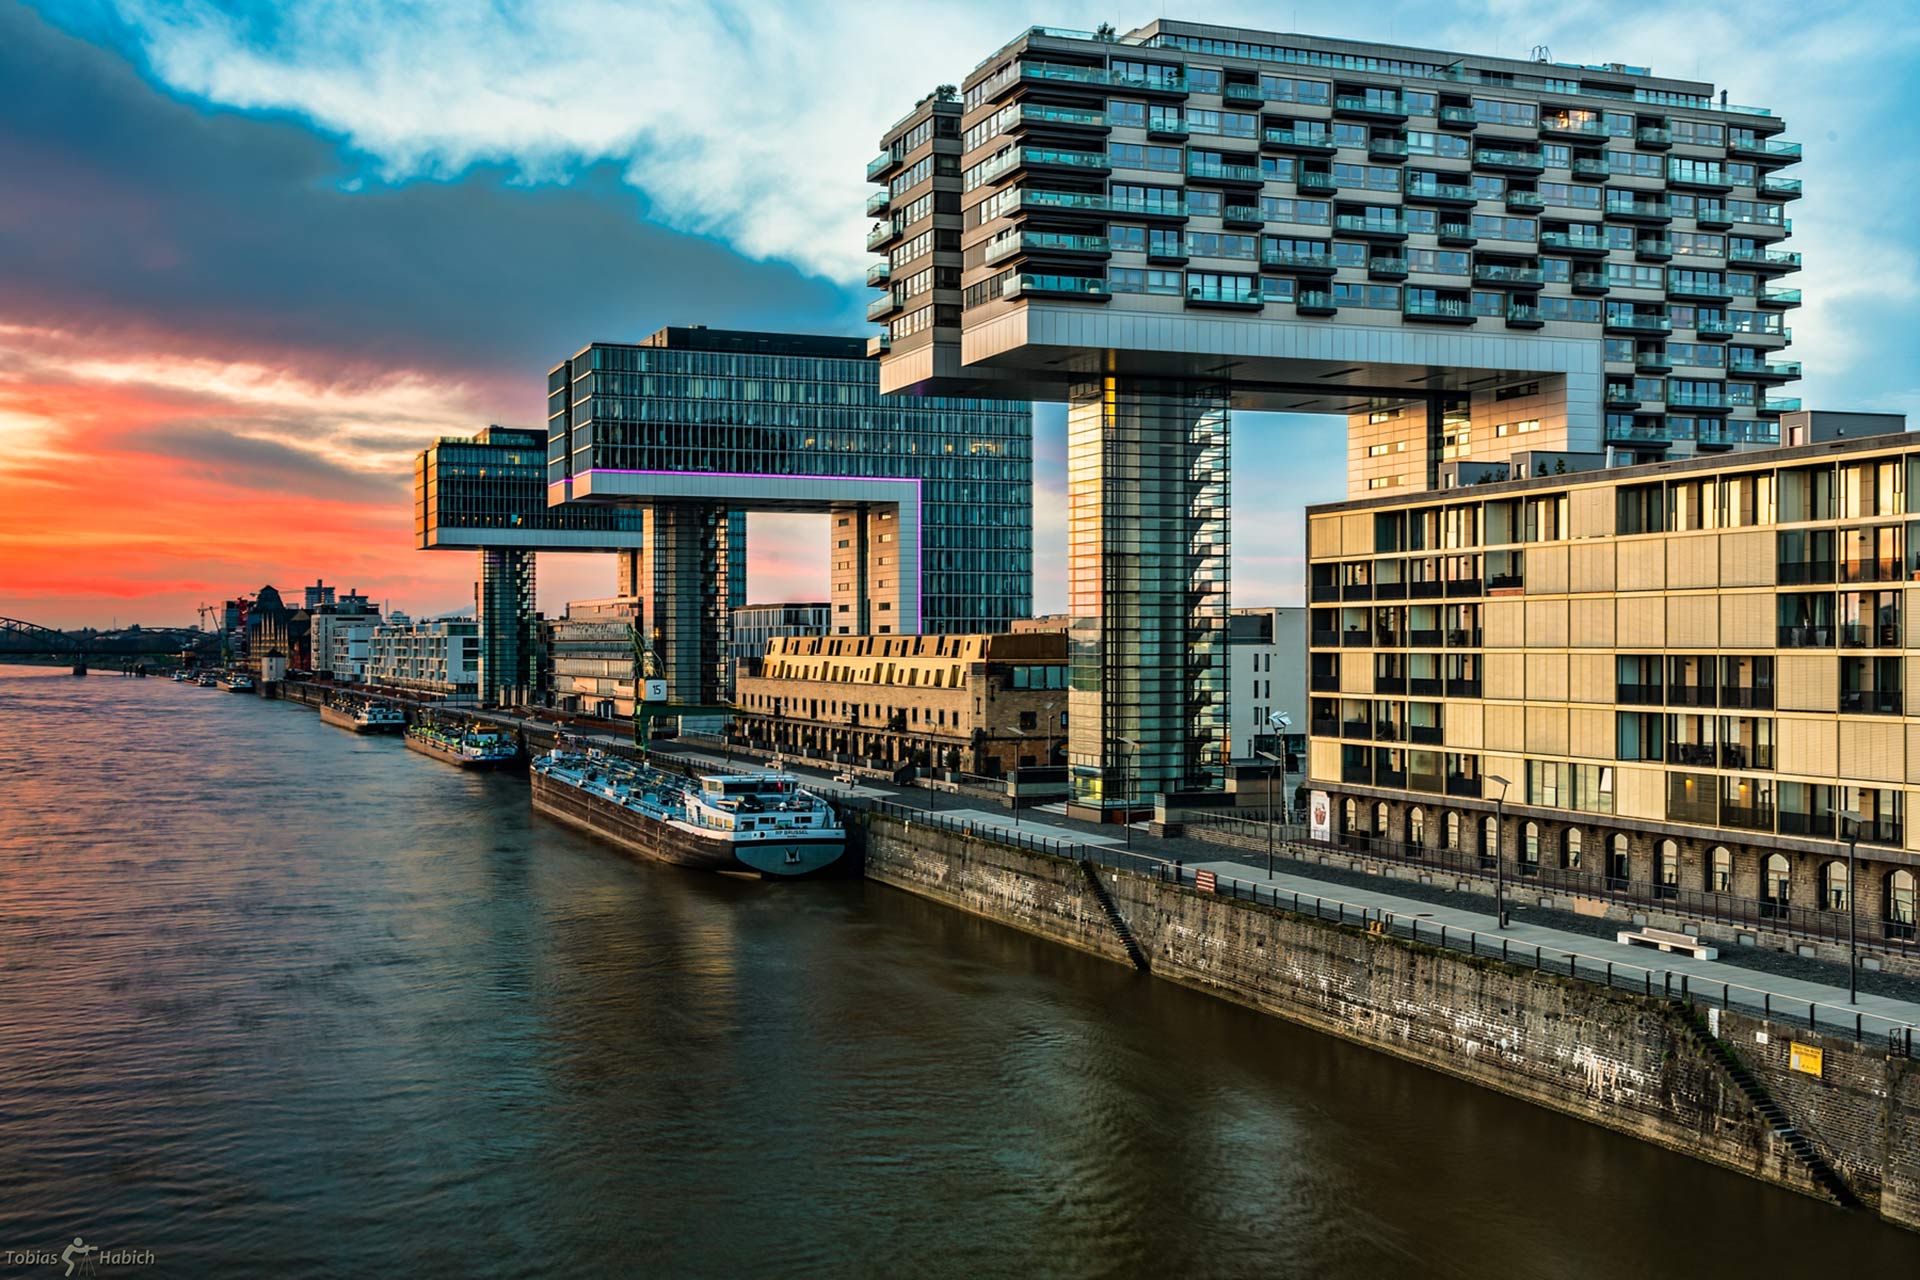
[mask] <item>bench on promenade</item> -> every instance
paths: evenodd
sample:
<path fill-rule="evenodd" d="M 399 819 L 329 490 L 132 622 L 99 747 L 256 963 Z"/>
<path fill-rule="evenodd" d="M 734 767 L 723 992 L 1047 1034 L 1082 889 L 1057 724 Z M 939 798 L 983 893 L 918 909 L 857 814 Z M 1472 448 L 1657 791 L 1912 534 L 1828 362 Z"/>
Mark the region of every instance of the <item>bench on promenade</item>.
<path fill-rule="evenodd" d="M 1650 948 L 1665 952 L 1682 952 L 1700 959 L 1717 959 L 1717 948 L 1705 944 L 1697 937 L 1688 934 L 1650 928 L 1643 928 L 1638 930 L 1624 930 L 1617 933 L 1617 941 L 1623 944 Z"/>

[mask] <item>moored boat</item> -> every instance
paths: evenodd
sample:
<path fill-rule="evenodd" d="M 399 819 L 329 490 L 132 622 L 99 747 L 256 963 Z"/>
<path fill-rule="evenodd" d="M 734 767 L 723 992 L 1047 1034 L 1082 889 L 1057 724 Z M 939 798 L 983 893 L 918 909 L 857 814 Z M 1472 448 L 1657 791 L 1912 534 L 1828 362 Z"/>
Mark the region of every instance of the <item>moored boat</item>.
<path fill-rule="evenodd" d="M 847 833 L 827 800 L 801 788 L 794 776 L 778 772 L 683 777 L 600 752 L 561 748 L 536 758 L 530 767 L 532 804 L 536 811 L 585 831 L 638 856 L 685 867 L 780 878 L 815 875 L 836 867 L 844 856 Z"/>
<path fill-rule="evenodd" d="M 406 728 L 404 740 L 409 747 L 465 769 L 490 769 L 503 767 L 518 759 L 518 747 L 512 739 L 497 731 L 466 725 L 451 729 L 427 721 Z"/>
<path fill-rule="evenodd" d="M 228 676 L 224 682 L 224 686 L 228 691 L 250 693 L 255 691 L 255 682 L 250 675 L 243 673 L 233 673 Z"/>
<path fill-rule="evenodd" d="M 397 733 L 406 727 L 405 715 L 399 708 L 372 700 L 346 698 L 323 704 L 320 712 L 323 722 L 364 734 Z"/>

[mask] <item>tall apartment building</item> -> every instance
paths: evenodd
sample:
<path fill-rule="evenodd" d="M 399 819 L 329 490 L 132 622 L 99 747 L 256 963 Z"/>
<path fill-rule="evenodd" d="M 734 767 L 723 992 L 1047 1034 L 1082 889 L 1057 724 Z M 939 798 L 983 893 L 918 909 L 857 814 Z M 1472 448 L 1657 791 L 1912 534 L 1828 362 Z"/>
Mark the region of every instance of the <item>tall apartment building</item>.
<path fill-rule="evenodd" d="M 953 94 L 933 93 L 887 129 L 869 167 L 873 285 L 885 290 L 868 315 L 888 325 L 881 390 L 1068 400 L 1070 612 L 1075 616 L 1074 802 L 1106 808 L 1134 750 L 1146 791 L 1216 787 L 1229 752 L 1227 414 L 1230 407 L 1332 414 L 1348 422 L 1354 495 L 1436 487 L 1443 461 L 1496 458 L 1523 447 L 1631 461 L 1772 444 L 1784 402 L 1768 396 L 1799 369 L 1770 357 L 1789 341 L 1783 318 L 1800 296 L 1777 282 L 1800 262 L 1782 247 L 1799 183 L 1778 173 L 1800 155 L 1769 111 L 1726 105 L 1706 83 L 1656 77 L 1642 67 L 1566 65 L 1160 20 L 1121 35 L 1031 28 L 979 61 Z"/>
<path fill-rule="evenodd" d="M 1913 946 L 1920 824 L 1908 819 L 1920 781 L 1920 728 L 1905 694 L 1920 678 L 1920 451 L 1904 434 L 1854 435 L 1771 451 L 1516 480 L 1445 492 L 1399 495 L 1309 508 L 1311 786 L 1328 797 L 1332 840 L 1394 842 L 1421 856 L 1503 857 L 1527 894 L 1529 880 L 1594 898 L 1623 899 L 1682 922 L 1724 922 L 1797 936 L 1845 937 L 1846 912 L 1857 896 L 1861 938 L 1883 948 Z M 1848 840 L 1858 837 L 1858 879 L 1848 880 Z M 1506 829 L 1495 833 L 1496 800 L 1504 795 Z"/>

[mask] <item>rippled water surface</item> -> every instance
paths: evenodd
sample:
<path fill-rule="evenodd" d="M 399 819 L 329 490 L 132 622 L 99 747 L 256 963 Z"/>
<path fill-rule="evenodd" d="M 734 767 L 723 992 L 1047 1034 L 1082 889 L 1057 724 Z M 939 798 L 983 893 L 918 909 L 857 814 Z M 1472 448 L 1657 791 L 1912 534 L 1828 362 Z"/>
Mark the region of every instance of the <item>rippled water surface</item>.
<path fill-rule="evenodd" d="M 1914 1274 L 1919 1238 L 862 882 L 765 885 L 636 864 L 529 814 L 523 779 L 467 776 L 388 740 L 354 738 L 297 707 L 161 681 L 0 668 L 0 1251 L 88 1242 L 154 1250 L 156 1265 L 124 1275 L 1035 1275 L 1566 1276 L 1778 1274 Z M 61 1270 L 0 1265 L 0 1277 Z"/>

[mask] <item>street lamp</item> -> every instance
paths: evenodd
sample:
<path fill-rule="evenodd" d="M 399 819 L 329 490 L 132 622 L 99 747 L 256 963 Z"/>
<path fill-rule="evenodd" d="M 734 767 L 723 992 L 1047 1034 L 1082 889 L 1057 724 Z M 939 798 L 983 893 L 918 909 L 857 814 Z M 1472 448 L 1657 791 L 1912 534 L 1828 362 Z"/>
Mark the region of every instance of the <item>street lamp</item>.
<path fill-rule="evenodd" d="M 1267 865 L 1267 879 L 1273 879 L 1275 851 L 1275 831 L 1273 785 L 1273 771 L 1269 770 L 1269 805 Z M 1274 763 L 1284 772 L 1284 758 L 1270 753 L 1256 750 L 1254 754 L 1258 757 Z"/>
<path fill-rule="evenodd" d="M 1487 781 L 1501 785 L 1500 795 L 1496 799 L 1496 821 L 1493 853 L 1496 869 L 1496 905 L 1497 927 L 1503 931 L 1507 924 L 1507 913 L 1504 901 L 1504 867 L 1502 855 L 1504 801 L 1510 781 L 1498 775 L 1488 775 Z"/>
<path fill-rule="evenodd" d="M 1856 865 L 1858 833 L 1864 816 L 1857 810 L 1847 808 L 1840 816 L 1849 823 L 1847 900 L 1849 917 L 1849 1004 L 1857 1004 L 1857 988 L 1858 954 L 1857 950 Z"/>
<path fill-rule="evenodd" d="M 1132 825 L 1131 814 L 1133 799 L 1132 793 L 1135 763 L 1140 745 L 1137 741 L 1124 737 L 1117 739 L 1129 749 L 1128 763 L 1125 775 L 1125 807 L 1123 811 L 1123 824 L 1125 828 L 1126 847 L 1130 850 Z"/>
<path fill-rule="evenodd" d="M 1291 725 L 1291 714 L 1283 710 L 1271 713 L 1267 719 L 1268 726 L 1275 730 L 1280 740 L 1278 744 L 1281 779 L 1281 798 L 1290 800 L 1285 783 L 1286 779 L 1285 766 L 1286 746 L 1285 741 L 1286 731 Z"/>

